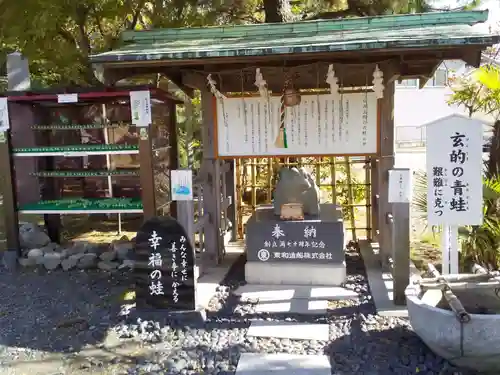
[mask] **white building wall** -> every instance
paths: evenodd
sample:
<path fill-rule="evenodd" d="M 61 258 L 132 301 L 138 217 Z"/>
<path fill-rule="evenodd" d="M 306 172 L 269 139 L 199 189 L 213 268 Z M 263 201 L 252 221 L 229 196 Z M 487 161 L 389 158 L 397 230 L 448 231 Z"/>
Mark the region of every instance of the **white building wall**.
<path fill-rule="evenodd" d="M 470 71 L 462 61 L 447 61 L 441 65 L 433 80 L 429 80 L 427 86 L 419 90 L 417 81 L 405 81 L 396 84 L 394 109 L 396 161 L 396 167 L 403 168 L 420 169 L 425 170 L 425 124 L 432 122 L 453 114 L 459 114 L 468 116 L 464 107 L 448 104 L 452 91 L 443 81 L 443 77 L 454 75 L 460 76 Z M 474 114 L 474 118 L 482 119 L 485 123 L 484 129 L 486 138 L 494 119 L 483 114 Z"/>

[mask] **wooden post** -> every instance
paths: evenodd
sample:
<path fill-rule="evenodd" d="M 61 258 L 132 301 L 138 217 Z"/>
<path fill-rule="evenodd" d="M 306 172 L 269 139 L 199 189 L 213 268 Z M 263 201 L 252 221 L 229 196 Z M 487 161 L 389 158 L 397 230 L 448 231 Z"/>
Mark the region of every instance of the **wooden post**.
<path fill-rule="evenodd" d="M 224 255 L 224 239 L 222 231 L 222 222 L 221 218 L 222 210 L 222 200 L 221 177 L 221 160 L 215 159 L 213 162 L 214 167 L 212 180 L 213 182 L 213 195 L 215 200 L 214 205 L 214 217 L 216 224 L 215 228 L 216 230 L 216 240 L 217 238 L 216 254 L 217 264 L 220 264 L 222 262 Z"/>
<path fill-rule="evenodd" d="M 203 201 L 204 213 L 210 216 L 205 228 L 205 251 L 202 258 L 203 263 L 202 268 L 213 266 L 217 264 L 219 251 L 221 247 L 220 240 L 220 178 L 218 165 L 218 161 L 215 157 L 214 107 L 213 102 L 213 96 L 208 90 L 204 89 L 201 92 L 202 114 L 203 161 L 202 165 L 203 175 L 203 179 L 202 183 L 203 189 Z"/>
<path fill-rule="evenodd" d="M 392 238 L 393 260 L 393 302 L 397 305 L 406 305 L 405 290 L 409 283 L 410 275 L 410 203 L 392 203 L 392 209 L 394 220 Z"/>
<path fill-rule="evenodd" d="M 4 212 L 3 213 L 5 227 L 7 246 L 7 250 L 10 251 L 15 252 L 17 257 L 21 256 L 20 248 L 18 226 L 17 201 L 16 196 L 16 181 L 10 145 L 10 131 L 6 131 L 4 132 L 0 132 L 0 162 L 2 173 L 0 177 L 1 184 L 0 187 L 3 200 L 2 204 Z"/>
<path fill-rule="evenodd" d="M 22 171 L 22 173 L 14 174 L 10 176 L 12 180 L 8 182 L 7 175 L 13 173 L 5 172 L 5 182 L 10 184 L 9 189 L 14 190 L 3 197 L 3 204 L 5 211 L 5 220 L 7 239 L 9 248 L 11 248 L 10 242 L 14 248 L 12 250 L 19 250 L 18 241 L 19 224 L 17 212 L 18 204 L 34 203 L 40 199 L 40 186 L 38 177 L 29 174 L 37 171 L 37 162 L 36 158 L 23 158 L 13 159 L 10 154 L 10 150 L 15 147 L 36 147 L 35 135 L 30 127 L 36 123 L 35 112 L 32 106 L 15 103 L 9 103 L 10 130 L 6 136 L 6 140 L 10 141 L 9 148 L 9 158 L 4 161 L 10 160 L 13 170 Z M 7 63 L 8 91 L 25 91 L 30 89 L 30 75 L 28 61 L 20 53 L 17 52 L 7 55 Z M 16 212 L 7 212 L 12 209 Z M 10 198 L 11 202 L 6 201 Z M 7 171 L 7 168 L 2 169 Z"/>
<path fill-rule="evenodd" d="M 378 187 L 379 189 L 378 182 L 378 158 L 372 158 L 371 165 L 370 177 L 371 199 L 371 208 L 372 212 L 371 217 L 371 239 L 374 241 L 378 241 L 378 232 L 379 228 L 378 221 Z"/>
<path fill-rule="evenodd" d="M 177 129 L 176 106 L 175 102 L 171 101 L 173 102 L 167 103 L 169 107 L 168 129 L 170 137 L 170 144 L 169 167 L 172 171 L 179 168 L 178 138 Z M 170 205 L 170 215 L 177 218 L 177 202 L 172 202 Z"/>
<path fill-rule="evenodd" d="M 177 201 L 177 219 L 184 228 L 188 236 L 189 240 L 193 247 L 193 249 L 195 248 L 194 227 L 194 204 L 192 200 L 186 200 L 182 201 Z"/>
<path fill-rule="evenodd" d="M 227 173 L 226 185 L 226 189 L 227 195 L 231 197 L 231 204 L 227 210 L 227 217 L 232 224 L 231 231 L 231 241 L 237 241 L 237 205 L 236 182 L 236 175 L 235 160 L 233 160 L 228 163 L 230 163 L 230 169 Z"/>
<path fill-rule="evenodd" d="M 141 196 L 143 207 L 143 211 L 144 221 L 157 215 L 156 208 L 154 172 L 154 169 L 152 153 L 151 126 L 146 127 L 141 127 L 139 130 L 140 134 L 139 139 L 139 149 L 140 171 Z"/>
<path fill-rule="evenodd" d="M 394 82 L 389 72 L 384 72 L 385 84 L 384 95 L 383 99 L 378 99 L 379 107 L 379 112 L 380 144 L 378 170 L 378 211 L 379 238 L 380 252 L 383 261 L 387 259 L 391 254 L 390 250 L 391 242 L 389 225 L 386 219 L 386 215 L 391 212 L 391 205 L 388 201 L 388 182 L 389 176 L 388 171 L 394 167 Z"/>

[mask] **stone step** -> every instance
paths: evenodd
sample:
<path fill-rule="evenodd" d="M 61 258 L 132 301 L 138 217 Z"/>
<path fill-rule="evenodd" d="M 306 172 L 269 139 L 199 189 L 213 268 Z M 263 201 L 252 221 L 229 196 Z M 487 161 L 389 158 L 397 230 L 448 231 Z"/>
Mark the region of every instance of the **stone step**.
<path fill-rule="evenodd" d="M 297 299 L 293 298 L 285 301 L 265 301 L 267 300 L 259 301 L 255 306 L 255 311 L 258 313 L 284 313 L 289 314 L 312 315 L 321 315 L 326 313 L 328 306 L 328 300 L 311 300 L 303 298 Z"/>
<path fill-rule="evenodd" d="M 254 300 L 263 301 L 284 301 L 294 299 L 306 299 L 313 300 L 317 299 L 330 300 L 337 300 L 354 299 L 358 297 L 357 293 L 351 290 L 341 287 L 317 286 L 285 285 L 246 284 L 246 285 L 239 287 L 234 293 L 240 296 L 242 301 Z"/>
<path fill-rule="evenodd" d="M 248 336 L 256 337 L 275 338 L 305 340 L 328 341 L 329 337 L 329 324 L 313 324 L 292 322 L 280 321 L 271 321 L 253 320 L 247 333 Z"/>
<path fill-rule="evenodd" d="M 236 375 L 331 375 L 331 368 L 328 356 L 316 355 L 271 354 L 244 353 L 240 357 L 236 372 Z"/>

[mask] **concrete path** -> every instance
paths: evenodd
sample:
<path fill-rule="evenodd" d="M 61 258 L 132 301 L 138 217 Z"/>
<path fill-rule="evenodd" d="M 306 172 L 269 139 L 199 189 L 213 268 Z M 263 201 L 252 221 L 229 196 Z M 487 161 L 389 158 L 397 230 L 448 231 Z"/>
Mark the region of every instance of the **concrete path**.
<path fill-rule="evenodd" d="M 278 321 L 257 321 L 252 321 L 252 322 L 247 333 L 248 336 L 259 337 L 272 338 L 272 337 L 284 339 L 314 340 L 321 341 L 327 341 L 329 338 L 329 324 L 313 324 Z"/>
<path fill-rule="evenodd" d="M 356 292 L 340 287 L 308 286 L 286 285 L 268 285 L 248 284 L 236 289 L 235 294 L 240 296 L 243 301 L 257 301 L 256 311 L 262 313 L 281 313 L 304 314 L 325 314 L 328 307 L 328 301 L 358 298 Z"/>
<path fill-rule="evenodd" d="M 358 298 L 358 294 L 350 290 L 339 287 L 285 285 L 264 285 L 248 284 L 239 288 L 234 292 L 244 301 L 256 301 L 256 312 L 306 314 L 325 314 L 328 307 L 328 301 Z M 237 368 L 236 375 L 331 375 L 331 367 L 328 357 L 321 355 L 295 355 L 282 353 L 270 354 L 245 353 L 240 356 Z M 275 321 L 253 320 L 248 331 L 247 335 L 251 337 L 274 338 L 280 339 L 329 341 L 329 324 L 315 324 L 281 321 Z"/>

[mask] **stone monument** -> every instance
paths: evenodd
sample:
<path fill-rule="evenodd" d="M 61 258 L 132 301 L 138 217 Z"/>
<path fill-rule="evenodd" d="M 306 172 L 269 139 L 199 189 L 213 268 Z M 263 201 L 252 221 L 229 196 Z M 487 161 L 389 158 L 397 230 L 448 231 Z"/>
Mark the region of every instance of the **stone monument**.
<path fill-rule="evenodd" d="M 275 190 L 273 205 L 259 205 L 246 226 L 246 245 L 247 259 L 245 276 L 248 283 L 266 284 L 321 285 L 337 286 L 345 282 L 344 228 L 341 208 L 333 204 L 319 204 L 319 190 L 313 178 L 305 169 L 289 168 L 283 167 L 279 172 L 279 181 Z M 298 204 L 301 208 L 301 215 L 294 219 L 283 220 L 283 208 L 290 204 Z"/>
<path fill-rule="evenodd" d="M 194 270 L 194 252 L 185 230 L 177 220 L 169 216 L 151 218 L 144 222 L 136 236 L 134 276 L 136 287 L 136 297 L 137 307 L 141 309 L 162 309 L 176 311 L 188 311 L 196 309 L 196 282 Z"/>
<path fill-rule="evenodd" d="M 274 200 L 274 213 L 280 216 L 283 204 L 298 203 L 302 205 L 303 213 L 310 215 L 319 215 L 319 190 L 312 176 L 303 168 L 287 168 L 285 167 L 280 169 L 279 174 L 279 181 L 276 186 Z"/>

